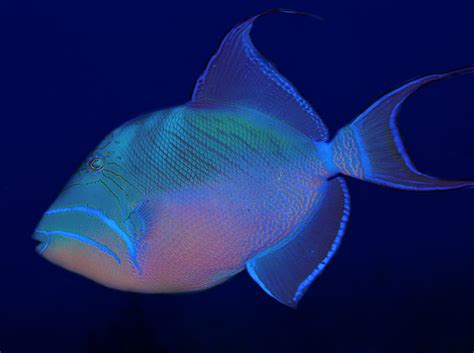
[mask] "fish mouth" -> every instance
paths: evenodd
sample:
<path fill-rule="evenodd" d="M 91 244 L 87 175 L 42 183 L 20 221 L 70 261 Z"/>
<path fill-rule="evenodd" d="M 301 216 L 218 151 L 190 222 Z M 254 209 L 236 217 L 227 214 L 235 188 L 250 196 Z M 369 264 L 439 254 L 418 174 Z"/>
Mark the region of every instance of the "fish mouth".
<path fill-rule="evenodd" d="M 41 256 L 45 252 L 49 245 L 50 241 L 50 234 L 46 234 L 48 233 L 40 230 L 36 230 L 33 236 L 33 239 L 38 242 L 37 246 L 35 248 L 36 252 L 40 254 Z"/>

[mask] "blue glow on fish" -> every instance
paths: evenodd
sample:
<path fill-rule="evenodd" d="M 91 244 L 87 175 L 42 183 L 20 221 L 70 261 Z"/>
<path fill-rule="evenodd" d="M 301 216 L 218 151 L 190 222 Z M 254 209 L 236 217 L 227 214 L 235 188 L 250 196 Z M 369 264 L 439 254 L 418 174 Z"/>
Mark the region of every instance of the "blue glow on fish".
<path fill-rule="evenodd" d="M 323 121 L 292 84 L 267 61 L 254 46 L 250 34 L 254 22 L 263 15 L 278 12 L 295 13 L 290 11 L 273 10 L 253 17 L 238 25 L 228 33 L 195 85 L 191 101 L 176 107 L 146 114 L 121 126 L 108 135 L 88 157 L 39 224 L 36 239 L 42 243 L 36 249 L 47 259 L 112 288 L 137 292 L 156 293 L 189 292 L 213 287 L 246 268 L 254 280 L 272 297 L 294 309 L 314 279 L 321 274 L 340 246 L 350 212 L 349 193 L 342 175 L 399 189 L 420 191 L 449 190 L 474 186 L 473 180 L 440 180 L 419 172 L 408 157 L 396 125 L 396 118 L 405 99 L 426 83 L 474 72 L 474 67 L 417 79 L 380 98 L 351 123 L 339 130 L 332 140 Z M 114 250 L 122 257 L 122 266 L 111 268 L 108 259 L 82 248 L 79 256 L 74 256 L 74 242 L 54 241 L 49 235 L 57 235 L 91 245 L 121 263 Z"/>
<path fill-rule="evenodd" d="M 342 238 L 344 234 L 349 217 L 350 211 L 350 195 L 347 186 L 343 180 L 344 179 L 340 179 L 339 182 L 344 193 L 344 207 L 343 216 L 341 217 L 339 229 L 332 245 L 329 251 L 324 259 L 320 262 L 312 273 L 299 285 L 293 298 L 293 302 L 298 302 L 304 293 L 307 288 L 313 281 L 324 269 L 328 263 L 332 258 L 335 254 L 341 243 Z"/>

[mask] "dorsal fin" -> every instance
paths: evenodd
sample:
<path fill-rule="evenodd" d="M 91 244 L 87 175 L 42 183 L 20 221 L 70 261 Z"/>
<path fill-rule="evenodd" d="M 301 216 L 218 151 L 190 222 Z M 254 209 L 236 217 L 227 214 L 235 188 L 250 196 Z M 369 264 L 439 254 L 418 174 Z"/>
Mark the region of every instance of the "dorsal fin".
<path fill-rule="evenodd" d="M 293 85 L 278 72 L 255 48 L 250 37 L 250 32 L 256 19 L 267 14 L 278 12 L 297 14 L 301 13 L 277 9 L 255 16 L 235 27 L 225 36 L 217 52 L 211 59 L 207 67 L 196 83 L 193 94 L 191 103 L 195 105 L 231 104 L 242 105 L 259 111 L 265 114 L 284 121 L 301 132 L 318 141 L 327 141 L 329 132 L 323 122 L 310 105 L 298 92 Z"/>

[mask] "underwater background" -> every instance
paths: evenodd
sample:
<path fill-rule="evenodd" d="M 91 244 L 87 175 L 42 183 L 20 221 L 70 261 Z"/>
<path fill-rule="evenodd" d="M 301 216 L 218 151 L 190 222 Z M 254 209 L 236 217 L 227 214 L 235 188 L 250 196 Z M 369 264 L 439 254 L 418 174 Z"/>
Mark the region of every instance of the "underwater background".
<path fill-rule="evenodd" d="M 474 65 L 474 4 L 469 0 L 443 2 L 413 1 L 167 1 L 141 2 L 1 1 L 0 8 L 0 101 L 1 136 L 0 213 L 2 229 L 0 247 L 0 353 L 31 352 L 157 352 L 286 352 L 363 353 L 382 352 L 470 352 L 474 351 L 474 190 L 432 193 L 397 191 L 345 177 L 352 197 L 352 211 L 346 234 L 338 253 L 308 291 L 296 311 L 288 308 L 269 297 L 245 272 L 219 286 L 203 292 L 177 295 L 140 295 L 111 290 L 45 261 L 37 253 L 31 235 L 39 220 L 88 153 L 115 127 L 143 113 L 181 104 L 190 99 L 194 83 L 229 29 L 244 19 L 276 6 L 315 13 L 327 19 L 323 23 L 308 17 L 281 15 L 263 17 L 255 26 L 253 37 L 256 46 L 299 90 L 321 116 L 333 135 L 383 94 L 418 76 Z M 430 85 L 410 97 L 401 110 L 399 124 L 406 147 L 415 164 L 423 172 L 443 178 L 474 178 L 474 74 Z"/>

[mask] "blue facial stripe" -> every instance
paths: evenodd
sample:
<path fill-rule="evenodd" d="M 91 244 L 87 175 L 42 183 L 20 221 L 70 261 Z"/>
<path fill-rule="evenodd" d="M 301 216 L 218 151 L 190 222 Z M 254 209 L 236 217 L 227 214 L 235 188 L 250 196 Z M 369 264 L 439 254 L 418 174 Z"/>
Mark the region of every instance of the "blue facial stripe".
<path fill-rule="evenodd" d="M 121 262 L 119 258 L 110 248 L 91 239 L 82 235 L 75 233 L 60 231 L 48 231 L 36 230 L 37 233 L 42 234 L 49 235 L 47 236 L 55 235 L 75 240 L 92 246 L 98 249 L 102 252 L 111 257 L 120 265 Z M 39 251 L 41 255 L 47 247 L 48 242 L 45 247 Z"/>
<path fill-rule="evenodd" d="M 130 257 L 136 269 L 140 272 L 138 263 L 136 257 L 136 251 L 134 246 L 131 240 L 126 232 L 122 230 L 114 220 L 108 217 L 99 210 L 83 206 L 72 206 L 74 207 L 69 207 L 54 209 L 47 211 L 45 215 L 50 215 L 62 213 L 73 212 L 78 212 L 83 213 L 90 216 L 98 219 L 106 225 L 116 233 L 125 243 Z"/>

